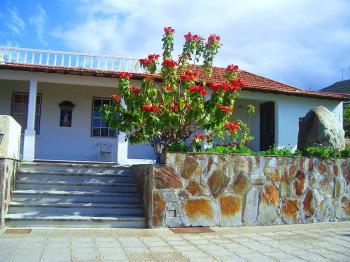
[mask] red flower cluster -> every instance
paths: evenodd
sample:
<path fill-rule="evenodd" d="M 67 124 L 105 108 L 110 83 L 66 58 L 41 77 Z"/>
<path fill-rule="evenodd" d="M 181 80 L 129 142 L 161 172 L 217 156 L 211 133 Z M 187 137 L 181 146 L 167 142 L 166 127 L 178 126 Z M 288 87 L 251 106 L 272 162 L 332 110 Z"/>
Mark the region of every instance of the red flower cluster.
<path fill-rule="evenodd" d="M 178 111 L 180 109 L 179 105 L 174 104 L 170 106 L 170 109 L 176 111 Z"/>
<path fill-rule="evenodd" d="M 226 71 L 226 72 L 230 73 L 239 71 L 239 67 L 236 65 L 230 64 L 232 65 L 227 66 Z"/>
<path fill-rule="evenodd" d="M 202 96 L 205 96 L 206 95 L 206 91 L 204 87 L 205 86 L 201 86 L 193 85 L 191 86 L 190 87 L 189 85 L 188 90 L 194 92 L 192 93 L 197 93 L 197 92 L 202 94 Z"/>
<path fill-rule="evenodd" d="M 189 31 L 185 36 L 184 34 L 184 38 L 187 40 L 197 41 L 196 42 L 202 41 L 205 39 L 201 37 L 195 34 L 196 35 L 192 35 L 191 31 L 190 33 Z"/>
<path fill-rule="evenodd" d="M 213 43 L 218 42 L 220 41 L 220 37 L 214 34 L 213 34 L 209 36 L 208 41 L 206 45 L 207 46 Z"/>
<path fill-rule="evenodd" d="M 128 79 L 132 77 L 132 74 L 127 72 L 118 72 L 117 75 L 119 78 L 123 78 Z"/>
<path fill-rule="evenodd" d="M 186 104 L 185 106 L 188 111 L 192 110 L 192 107 L 190 105 Z"/>
<path fill-rule="evenodd" d="M 158 112 L 159 110 L 156 106 L 150 105 L 145 105 L 142 107 L 142 111 L 145 112 L 150 111 L 154 112 Z"/>
<path fill-rule="evenodd" d="M 177 66 L 177 65 L 176 61 L 171 60 L 167 59 L 166 58 L 163 62 L 163 65 L 167 67 L 173 67 Z"/>
<path fill-rule="evenodd" d="M 211 83 L 209 86 L 210 89 L 214 90 L 221 89 L 225 91 L 238 91 L 241 87 L 243 84 L 243 82 L 239 79 L 234 79 L 229 81 L 231 85 L 224 83 L 221 84 L 217 83 Z"/>
<path fill-rule="evenodd" d="M 232 85 L 231 89 L 232 91 L 236 91 L 240 90 L 243 85 L 244 85 L 243 81 L 239 78 L 234 79 L 230 80 L 231 85 Z"/>
<path fill-rule="evenodd" d="M 233 108 L 232 108 L 228 106 L 226 106 L 222 105 L 218 107 L 220 110 L 230 113 L 233 111 Z"/>
<path fill-rule="evenodd" d="M 165 34 L 168 34 L 176 32 L 174 31 L 176 30 L 171 27 L 165 27 L 164 30 Z"/>
<path fill-rule="evenodd" d="M 195 138 L 203 141 L 204 140 L 207 138 L 202 134 L 195 134 Z"/>
<path fill-rule="evenodd" d="M 230 131 L 232 132 L 237 131 L 239 130 L 239 126 L 237 121 L 233 122 L 227 122 L 224 124 L 224 128 L 225 127 Z"/>
<path fill-rule="evenodd" d="M 173 90 L 173 86 L 169 85 L 164 88 L 168 91 L 172 91 Z"/>
<path fill-rule="evenodd" d="M 112 100 L 119 103 L 121 100 L 121 96 L 116 95 L 112 95 L 111 98 Z"/>
<path fill-rule="evenodd" d="M 129 88 L 132 93 L 141 93 L 142 89 L 140 88 L 138 88 L 133 86 Z"/>
<path fill-rule="evenodd" d="M 198 72 L 197 71 L 193 71 L 193 72 L 189 70 L 186 70 L 183 75 L 180 76 L 180 80 L 183 81 L 195 81 L 198 76 Z"/>
<path fill-rule="evenodd" d="M 157 54 L 152 54 L 148 55 L 148 57 L 143 59 L 139 59 L 139 61 L 142 65 L 147 66 L 154 64 L 156 61 L 160 56 Z"/>

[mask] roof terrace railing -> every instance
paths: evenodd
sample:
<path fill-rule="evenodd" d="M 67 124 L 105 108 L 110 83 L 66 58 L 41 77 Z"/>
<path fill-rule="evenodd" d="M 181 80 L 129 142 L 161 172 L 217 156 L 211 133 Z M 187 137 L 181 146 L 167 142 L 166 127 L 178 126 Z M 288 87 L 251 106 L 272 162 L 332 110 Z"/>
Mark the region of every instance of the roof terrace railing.
<path fill-rule="evenodd" d="M 0 63 L 7 62 L 27 64 L 36 65 L 70 67 L 75 68 L 92 69 L 114 71 L 122 71 L 134 73 L 139 73 L 144 72 L 140 66 L 140 64 L 137 58 L 121 57 L 108 55 L 92 54 L 88 53 L 68 52 L 60 51 L 42 50 L 12 47 L 0 46 Z"/>

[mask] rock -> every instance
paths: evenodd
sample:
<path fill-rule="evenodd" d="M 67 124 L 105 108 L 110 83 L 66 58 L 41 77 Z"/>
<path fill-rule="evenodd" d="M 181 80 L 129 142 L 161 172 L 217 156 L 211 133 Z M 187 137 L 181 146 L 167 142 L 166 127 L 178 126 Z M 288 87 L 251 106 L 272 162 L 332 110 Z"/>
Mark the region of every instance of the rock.
<path fill-rule="evenodd" d="M 289 224 L 293 224 L 298 222 L 299 220 L 299 203 L 298 199 L 285 199 L 287 200 L 283 200 L 281 210 L 281 215 L 285 223 Z"/>
<path fill-rule="evenodd" d="M 158 189 L 177 188 L 181 188 L 183 187 L 182 183 L 180 179 L 177 175 L 174 168 L 170 166 L 161 166 L 163 167 L 155 168 L 154 171 L 154 183 L 156 188 Z"/>
<path fill-rule="evenodd" d="M 189 226 L 215 226 L 219 225 L 219 218 L 217 209 L 214 201 L 210 199 L 188 199 L 190 200 L 185 200 L 184 205 L 184 212 L 185 218 L 188 223 Z"/>
<path fill-rule="evenodd" d="M 305 174 L 303 171 L 299 170 L 298 169 L 296 176 L 294 177 L 293 184 L 293 189 L 294 193 L 296 196 L 300 196 L 303 195 L 304 192 L 306 187 Z"/>
<path fill-rule="evenodd" d="M 186 179 L 189 179 L 191 177 L 198 167 L 198 164 L 194 156 L 186 155 L 183 166 L 183 170 L 181 176 Z"/>
<path fill-rule="evenodd" d="M 229 178 L 225 175 L 223 170 L 217 169 L 219 170 L 215 170 L 208 180 L 208 185 L 211 193 L 214 198 L 216 198 L 220 196 L 223 193 L 227 186 L 229 182 Z"/>
<path fill-rule="evenodd" d="M 312 189 L 308 189 L 305 194 L 304 197 L 303 201 L 303 205 L 304 219 L 313 221 L 312 220 L 316 213 L 317 206 L 313 190 Z"/>
<path fill-rule="evenodd" d="M 255 187 L 253 187 L 248 193 L 246 197 L 246 201 L 244 213 L 244 217 L 243 218 L 244 222 L 250 225 L 252 225 L 256 224 L 258 214 L 259 198 L 259 192 L 257 188 Z"/>
<path fill-rule="evenodd" d="M 222 195 L 219 199 L 220 208 L 221 222 L 221 226 L 236 226 L 241 225 L 242 215 L 242 197 L 238 195 L 228 194 L 224 194 L 226 195 Z"/>
<path fill-rule="evenodd" d="M 263 188 L 261 194 L 261 200 L 259 208 L 259 221 L 264 225 L 269 225 L 276 224 L 278 220 L 277 208 L 279 201 L 279 194 L 277 188 L 272 184 L 266 184 Z"/>
<path fill-rule="evenodd" d="M 204 191 L 201 185 L 199 185 L 196 181 L 192 180 L 191 180 L 186 188 L 189 193 L 193 196 L 202 196 L 204 192 Z"/>
<path fill-rule="evenodd" d="M 298 143 L 298 149 L 304 151 L 307 147 L 316 145 L 329 146 L 336 150 L 343 150 L 345 147 L 345 135 L 344 131 L 339 122 L 331 112 L 326 108 L 322 106 L 319 106 L 309 111 L 299 124 Z"/>
<path fill-rule="evenodd" d="M 265 166 L 264 171 L 265 176 L 271 180 L 275 185 L 278 185 L 278 183 L 280 180 L 279 169 L 279 165 L 278 161 L 276 157 L 272 157 L 274 158 L 268 158 L 267 157 Z"/>
<path fill-rule="evenodd" d="M 165 210 L 166 203 L 165 202 L 161 194 L 159 193 L 153 193 L 153 206 L 152 221 L 152 225 L 156 227 L 162 227 L 163 225 Z"/>
<path fill-rule="evenodd" d="M 325 222 L 330 221 L 331 219 L 331 215 L 332 203 L 331 198 L 328 197 L 326 198 L 320 202 L 317 214 L 317 217 L 318 221 Z"/>
<path fill-rule="evenodd" d="M 249 178 L 247 173 L 243 171 L 235 177 L 234 178 L 232 186 L 232 188 L 235 192 L 243 194 L 246 190 L 248 185 Z"/>
<path fill-rule="evenodd" d="M 341 198 L 340 205 L 341 215 L 342 213 L 341 218 L 344 219 L 349 219 L 350 217 L 350 198 L 345 196 Z"/>

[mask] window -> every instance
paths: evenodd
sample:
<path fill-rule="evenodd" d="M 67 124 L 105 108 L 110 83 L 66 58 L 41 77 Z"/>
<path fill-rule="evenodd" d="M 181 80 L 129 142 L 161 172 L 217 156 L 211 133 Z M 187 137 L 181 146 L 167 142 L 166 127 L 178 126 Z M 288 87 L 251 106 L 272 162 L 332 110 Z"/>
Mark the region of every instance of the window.
<path fill-rule="evenodd" d="M 101 117 L 101 115 L 100 110 L 103 105 L 110 105 L 112 101 L 108 98 L 100 98 L 94 97 L 92 103 L 92 125 L 91 134 L 92 136 L 103 137 L 115 137 L 117 134 L 117 130 L 110 127 L 107 124 Z"/>
<path fill-rule="evenodd" d="M 22 129 L 22 133 L 24 133 L 24 131 L 27 127 L 27 119 L 28 107 L 29 93 L 25 92 L 14 92 L 12 98 L 12 105 L 11 114 L 14 119 L 21 125 Z M 35 126 L 36 134 L 40 134 L 40 123 L 41 109 L 42 95 L 38 93 L 37 97 L 36 102 Z"/>

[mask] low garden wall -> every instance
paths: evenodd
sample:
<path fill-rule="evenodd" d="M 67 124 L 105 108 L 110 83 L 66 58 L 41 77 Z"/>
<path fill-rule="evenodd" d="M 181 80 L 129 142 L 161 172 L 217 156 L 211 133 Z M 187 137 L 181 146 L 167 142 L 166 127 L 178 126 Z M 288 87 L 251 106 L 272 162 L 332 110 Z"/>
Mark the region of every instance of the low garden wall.
<path fill-rule="evenodd" d="M 15 187 L 15 179 L 17 170 L 19 166 L 19 162 L 18 160 L 8 159 L 1 159 L 0 157 L 0 217 L 1 221 L 0 228 L 4 227 L 4 220 L 6 215 L 8 211 L 9 204 L 11 200 L 11 194 Z"/>
<path fill-rule="evenodd" d="M 167 155 L 166 165 L 140 165 L 135 167 L 144 196 L 145 211 L 149 227 L 221 226 L 262 225 L 303 223 L 345 220 L 350 219 L 350 159 L 337 159 L 321 160 L 316 158 L 294 157 L 274 157 L 219 154 L 193 154 L 171 153 Z"/>

